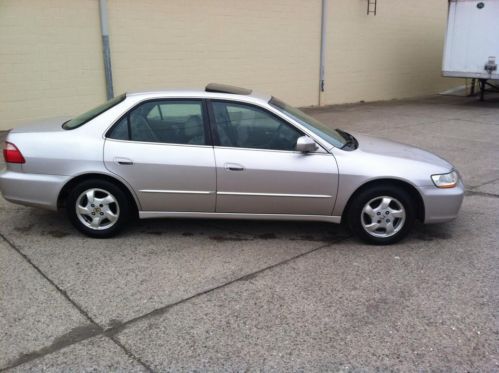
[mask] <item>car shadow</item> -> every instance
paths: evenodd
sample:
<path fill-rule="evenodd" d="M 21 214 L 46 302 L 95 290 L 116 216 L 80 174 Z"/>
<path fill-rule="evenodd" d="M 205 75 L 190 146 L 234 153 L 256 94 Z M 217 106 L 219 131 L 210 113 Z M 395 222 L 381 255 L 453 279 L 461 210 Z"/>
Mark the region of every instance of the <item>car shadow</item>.
<path fill-rule="evenodd" d="M 173 219 L 149 219 L 132 221 L 116 238 L 129 238 L 137 236 L 164 236 L 166 240 L 170 236 L 190 238 L 197 237 L 217 242 L 263 240 L 268 241 L 277 240 L 306 241 L 328 243 L 332 243 L 351 238 L 353 243 L 366 246 L 364 242 L 352 236 L 348 229 L 342 224 L 335 224 L 319 222 L 249 220 L 201 219 Z M 58 212 L 47 211 L 33 208 L 24 207 L 15 209 L 15 213 L 9 214 L 10 209 L 3 209 L 2 215 L 11 215 L 5 218 L 10 222 L 6 226 L 7 230 L 2 233 L 20 235 L 37 235 L 48 236 L 55 239 L 70 237 L 85 239 L 87 238 L 77 231 L 70 223 L 66 217 L 64 209 Z M 449 223 L 430 225 L 423 225 L 417 221 L 413 230 L 400 244 L 418 241 L 429 242 L 439 240 L 447 240 L 453 237 L 453 223 Z"/>

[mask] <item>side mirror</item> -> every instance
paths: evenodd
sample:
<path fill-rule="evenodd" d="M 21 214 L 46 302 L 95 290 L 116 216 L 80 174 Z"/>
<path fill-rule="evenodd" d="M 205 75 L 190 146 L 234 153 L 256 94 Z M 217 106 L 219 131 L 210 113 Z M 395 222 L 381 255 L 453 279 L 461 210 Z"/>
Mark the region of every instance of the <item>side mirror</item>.
<path fill-rule="evenodd" d="M 314 140 L 307 136 L 302 136 L 297 139 L 296 150 L 304 153 L 308 153 L 313 152 L 318 149 L 318 147 Z"/>

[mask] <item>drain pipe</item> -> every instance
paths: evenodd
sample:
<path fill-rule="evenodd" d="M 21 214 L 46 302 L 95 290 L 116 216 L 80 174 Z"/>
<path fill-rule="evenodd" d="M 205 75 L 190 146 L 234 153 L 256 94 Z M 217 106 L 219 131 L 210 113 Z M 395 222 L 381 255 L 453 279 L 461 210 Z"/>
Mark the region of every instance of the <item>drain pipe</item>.
<path fill-rule="evenodd" d="M 100 23 L 101 29 L 102 42 L 103 54 L 104 70 L 106 83 L 106 95 L 108 100 L 114 97 L 113 85 L 111 60 L 110 53 L 109 32 L 108 23 L 108 4 L 107 0 L 99 0 Z"/>
<path fill-rule="evenodd" d="M 318 103 L 321 107 L 323 98 L 323 94 L 325 90 L 325 58 L 326 40 L 327 16 L 328 4 L 328 0 L 322 0 L 321 19 L 321 33 L 320 56 L 320 60 L 319 83 L 319 98 Z"/>

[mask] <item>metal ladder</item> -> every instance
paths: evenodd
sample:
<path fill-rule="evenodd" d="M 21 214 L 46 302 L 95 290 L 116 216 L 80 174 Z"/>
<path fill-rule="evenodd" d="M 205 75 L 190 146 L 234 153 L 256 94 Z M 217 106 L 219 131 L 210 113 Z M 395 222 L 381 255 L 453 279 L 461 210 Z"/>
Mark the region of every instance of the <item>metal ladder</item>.
<path fill-rule="evenodd" d="M 367 15 L 371 14 L 371 12 L 374 16 L 376 15 L 377 5 L 377 0 L 367 0 Z"/>

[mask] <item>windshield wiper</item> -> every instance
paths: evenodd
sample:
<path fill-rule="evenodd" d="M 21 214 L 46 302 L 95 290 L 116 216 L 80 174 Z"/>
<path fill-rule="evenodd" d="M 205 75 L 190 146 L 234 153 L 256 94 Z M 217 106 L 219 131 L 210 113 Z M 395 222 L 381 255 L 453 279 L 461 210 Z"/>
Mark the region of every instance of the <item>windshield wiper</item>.
<path fill-rule="evenodd" d="M 353 150 L 357 149 L 358 145 L 358 142 L 356 138 L 352 135 L 340 129 L 336 129 L 337 132 L 344 138 L 345 142 L 345 144 L 340 148 L 343 150 Z"/>

